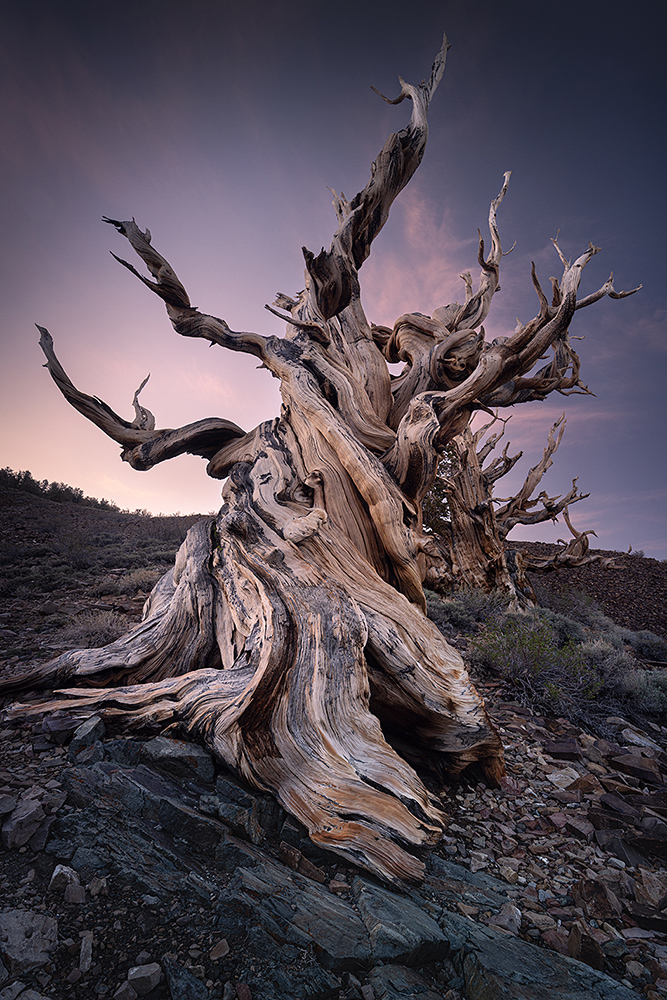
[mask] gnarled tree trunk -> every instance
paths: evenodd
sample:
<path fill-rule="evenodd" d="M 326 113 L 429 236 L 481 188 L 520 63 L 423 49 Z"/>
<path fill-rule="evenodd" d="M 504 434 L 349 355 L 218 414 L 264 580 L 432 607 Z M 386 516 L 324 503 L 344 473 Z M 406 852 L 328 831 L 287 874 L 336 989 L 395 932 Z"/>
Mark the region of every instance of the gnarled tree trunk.
<path fill-rule="evenodd" d="M 579 532 L 571 523 L 568 507 L 590 495 L 579 493 L 576 478 L 567 494 L 551 498 L 545 491 L 533 496 L 544 475 L 551 466 L 564 432 L 566 418 L 563 413 L 550 429 L 542 458 L 528 473 L 519 491 L 507 500 L 494 497 L 495 484 L 511 470 L 522 457 L 522 451 L 510 456 L 508 442 L 501 455 L 484 464 L 503 436 L 505 428 L 484 438 L 497 417 L 474 432 L 468 427 L 450 443 L 432 489 L 424 501 L 424 523 L 432 532 L 425 554 L 425 583 L 433 589 L 443 591 L 474 587 L 488 592 L 499 590 L 510 595 L 512 607 L 517 609 L 536 603 L 536 597 L 527 572 L 544 572 L 597 562 L 609 565 L 613 562 L 589 552 L 588 536 L 594 531 Z M 549 520 L 556 522 L 562 514 L 573 538 L 559 542 L 563 547 L 547 558 L 533 557 L 526 549 L 507 544 L 508 533 L 518 525 L 535 525 Z"/>
<path fill-rule="evenodd" d="M 458 655 L 424 615 L 421 501 L 433 482 L 440 453 L 480 406 L 509 405 L 579 381 L 566 330 L 575 311 L 581 270 L 597 250 L 591 246 L 573 265 L 567 263 L 550 307 L 535 280 L 542 305 L 538 317 L 508 338 L 487 345 L 481 326 L 497 287 L 501 248 L 495 216 L 510 175 L 490 210 L 491 252 L 486 259 L 480 238 L 481 279 L 475 292 L 467 275 L 465 304 L 444 306 L 428 318 L 415 313 L 400 318 L 392 330 L 370 326 L 361 307 L 358 273 L 393 201 L 418 167 L 426 144 L 428 105 L 442 74 L 448 44 L 445 38 L 428 81 L 416 87 L 403 82 L 397 103 L 408 97 L 414 106 L 409 126 L 390 137 L 373 165 L 368 186 L 351 201 L 334 196 L 339 224 L 329 249 L 316 256 L 305 250 L 306 286 L 295 298 L 280 294 L 274 305 L 288 325 L 283 338 L 233 332 L 223 320 L 197 312 L 171 267 L 134 222 L 113 222 L 147 266 L 153 281 L 121 261 L 164 301 L 175 331 L 256 356 L 281 383 L 282 414 L 247 433 L 216 417 L 174 430 L 159 430 L 135 394 L 135 420 L 128 422 L 72 384 L 56 358 L 49 333 L 41 331 L 49 371 L 68 401 L 121 445 L 123 459 L 141 470 L 186 451 L 206 458 L 208 475 L 226 480 L 220 514 L 191 528 L 172 571 L 153 590 L 142 622 L 121 639 L 102 649 L 73 651 L 5 686 L 62 686 L 42 706 L 118 717 L 129 726 L 179 721 L 249 782 L 276 795 L 282 805 L 305 824 L 313 840 L 392 880 L 419 879 L 424 866 L 414 852 L 438 839 L 445 819 L 414 768 L 455 775 L 474 765 L 493 783 L 504 773 L 501 743 Z M 524 377 L 549 348 L 554 360 L 534 377 Z M 393 379 L 387 362 L 405 361 L 404 373 Z M 596 296 L 613 292 L 610 282 Z"/>

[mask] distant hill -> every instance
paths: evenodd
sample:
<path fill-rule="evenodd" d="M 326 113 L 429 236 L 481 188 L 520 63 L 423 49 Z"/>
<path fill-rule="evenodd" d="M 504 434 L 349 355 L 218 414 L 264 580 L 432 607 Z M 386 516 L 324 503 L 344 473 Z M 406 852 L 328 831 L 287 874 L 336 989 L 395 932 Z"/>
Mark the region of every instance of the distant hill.
<path fill-rule="evenodd" d="M 54 502 L 62 502 L 75 504 L 107 510 L 119 511 L 121 510 L 114 502 L 103 499 L 97 499 L 84 495 L 81 489 L 58 482 L 50 482 L 46 480 L 36 480 L 30 471 L 13 471 L 8 466 L 0 470 L 0 488 L 19 490 L 37 496 L 41 496 Z"/>
<path fill-rule="evenodd" d="M 128 571 L 153 566 L 166 568 L 189 527 L 203 515 L 152 516 L 146 511 L 122 511 L 114 502 L 85 496 L 82 490 L 62 483 L 35 480 L 30 472 L 15 472 L 7 468 L 0 470 L 0 548 L 0 594 L 49 592 L 61 588 L 67 575 L 92 577 L 113 566 Z M 554 599 L 567 603 L 573 594 L 582 594 L 596 602 L 615 623 L 635 631 L 648 629 L 667 639 L 667 563 L 636 554 L 591 550 L 614 559 L 615 568 L 605 569 L 595 564 L 543 574 L 530 574 L 537 591 L 552 603 Z M 525 548 L 539 556 L 549 555 L 559 547 L 542 542 L 513 542 L 511 546 Z"/>

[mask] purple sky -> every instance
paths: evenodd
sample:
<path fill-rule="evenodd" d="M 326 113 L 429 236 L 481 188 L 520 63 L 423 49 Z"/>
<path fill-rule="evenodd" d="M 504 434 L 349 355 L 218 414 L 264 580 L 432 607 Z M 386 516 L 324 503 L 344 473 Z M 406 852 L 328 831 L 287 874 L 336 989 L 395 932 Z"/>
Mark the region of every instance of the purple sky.
<path fill-rule="evenodd" d="M 262 308 L 279 290 L 292 294 L 302 287 L 302 244 L 317 252 L 336 227 L 328 185 L 351 196 L 366 184 L 370 163 L 389 134 L 405 125 L 410 107 L 384 105 L 369 86 L 395 97 L 398 74 L 415 83 L 428 73 L 444 29 L 452 42 L 442 83 L 431 107 L 431 133 L 423 165 L 398 200 L 361 273 L 363 300 L 370 320 L 390 325 L 404 311 L 426 312 L 462 296 L 461 272 L 476 271 L 476 234 L 508 168 L 514 175 L 499 217 L 503 246 L 517 248 L 505 260 L 486 335 L 506 334 L 538 311 L 529 273 L 532 259 L 544 284 L 561 270 L 549 239 L 559 231 L 562 251 L 576 258 L 591 241 L 603 249 L 584 272 L 583 294 L 598 288 L 613 270 L 617 290 L 645 285 L 639 294 L 623 301 L 605 300 L 577 315 L 571 333 L 581 336 L 582 378 L 597 395 L 550 398 L 516 408 L 506 435 L 524 459 L 498 489 L 506 496 L 541 455 L 550 423 L 565 409 L 566 435 L 543 485 L 551 495 L 567 491 L 574 475 L 590 498 L 571 509 L 576 526 L 597 530 L 599 548 L 636 549 L 667 559 L 664 383 L 666 354 L 664 281 L 656 252 L 664 225 L 663 85 L 665 10 L 663 3 L 582 2 L 576 9 L 520 2 L 313 2 L 154 2 L 101 4 L 24 0 L 0 12 L 3 236 L 0 280 L 2 355 L 0 464 L 81 487 L 85 493 L 157 512 L 209 511 L 218 507 L 221 484 L 206 477 L 202 460 L 185 456 L 141 474 L 119 461 L 117 446 L 66 404 L 41 365 L 35 321 L 49 328 L 62 363 L 76 384 L 130 418 L 134 388 L 151 372 L 142 400 L 165 428 L 216 414 L 249 428 L 279 412 L 277 384 L 254 360 L 176 336 L 159 301 L 109 256 L 132 254 L 124 240 L 100 218 L 136 218 L 179 274 L 196 305 L 226 319 L 232 328 L 280 334 L 281 323 Z M 566 529 L 545 527 L 518 537 L 562 537 Z"/>

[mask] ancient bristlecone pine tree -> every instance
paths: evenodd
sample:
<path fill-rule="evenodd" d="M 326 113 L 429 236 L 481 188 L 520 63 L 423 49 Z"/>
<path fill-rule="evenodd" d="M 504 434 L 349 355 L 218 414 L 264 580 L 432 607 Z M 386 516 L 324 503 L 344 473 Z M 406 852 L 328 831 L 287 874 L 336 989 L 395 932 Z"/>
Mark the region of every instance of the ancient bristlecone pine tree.
<path fill-rule="evenodd" d="M 56 358 L 48 331 L 40 331 L 50 373 L 68 401 L 122 446 L 122 458 L 141 471 L 185 451 L 206 458 L 208 475 L 225 480 L 220 513 L 193 526 L 178 554 L 174 569 L 163 577 L 149 597 L 142 622 L 121 639 L 101 649 L 72 651 L 18 679 L 14 686 L 64 687 L 42 704 L 42 710 L 67 707 L 82 715 L 98 712 L 132 725 L 180 723 L 250 784 L 269 791 L 308 828 L 312 840 L 390 879 L 418 879 L 424 870 L 418 850 L 439 840 L 444 816 L 412 765 L 440 776 L 474 766 L 495 783 L 504 770 L 501 742 L 460 659 L 424 614 L 421 502 L 434 480 L 439 454 L 478 408 L 504 406 L 579 387 L 577 360 L 567 336 L 575 310 L 615 291 L 610 281 L 590 297 L 576 301 L 582 269 L 597 251 L 592 245 L 571 265 L 558 251 L 565 270 L 549 304 L 533 274 L 540 305 L 538 316 L 509 336 L 487 344 L 481 327 L 497 287 L 502 250 L 495 217 L 510 176 L 489 209 L 490 254 L 479 241 L 481 276 L 476 292 L 467 275 L 465 303 L 442 306 L 431 315 L 402 315 L 391 330 L 370 325 L 361 306 L 358 273 L 398 194 L 412 177 L 425 151 L 428 106 L 442 75 L 448 43 L 444 39 L 428 81 L 415 86 L 403 82 L 396 102 L 412 100 L 410 124 L 389 138 L 372 166 L 368 186 L 351 200 L 334 195 L 338 226 L 330 246 L 316 256 L 305 249 L 305 288 L 293 298 L 280 293 L 274 305 L 288 325 L 283 337 L 232 331 L 224 320 L 197 311 L 171 266 L 133 221 L 113 223 L 152 273 L 152 281 L 121 260 L 160 298 L 177 333 L 254 355 L 279 380 L 283 402 L 280 416 L 247 432 L 225 419 L 211 418 L 177 429 L 159 430 L 135 394 L 136 418 L 129 424 L 98 399 L 76 389 Z M 527 375 L 548 350 L 554 356 L 537 374 Z M 392 378 L 387 363 L 405 362 L 403 373 Z"/>
<path fill-rule="evenodd" d="M 468 426 L 448 444 L 444 458 L 440 464 L 434 485 L 423 501 L 423 525 L 432 533 L 425 547 L 426 563 L 424 585 L 441 592 L 474 587 L 487 591 L 502 591 L 509 595 L 511 607 L 518 609 L 536 603 L 535 593 L 527 573 L 541 573 L 598 562 L 606 567 L 614 562 L 590 551 L 588 538 L 594 531 L 578 531 L 570 521 L 569 506 L 590 495 L 580 493 L 574 478 L 570 491 L 561 496 L 551 497 L 544 491 L 534 495 L 543 477 L 551 466 L 565 429 L 565 417 L 563 413 L 550 428 L 542 458 L 528 473 L 519 491 L 505 500 L 494 495 L 496 485 L 521 459 L 522 451 L 510 456 L 508 442 L 501 454 L 488 461 L 505 432 L 505 420 L 500 431 L 486 434 L 499 418 L 494 418 L 473 431 Z M 508 533 L 518 525 L 533 525 L 549 521 L 557 522 L 561 513 L 571 534 L 570 540 L 560 540 L 561 547 L 549 556 L 539 557 L 507 541 Z"/>

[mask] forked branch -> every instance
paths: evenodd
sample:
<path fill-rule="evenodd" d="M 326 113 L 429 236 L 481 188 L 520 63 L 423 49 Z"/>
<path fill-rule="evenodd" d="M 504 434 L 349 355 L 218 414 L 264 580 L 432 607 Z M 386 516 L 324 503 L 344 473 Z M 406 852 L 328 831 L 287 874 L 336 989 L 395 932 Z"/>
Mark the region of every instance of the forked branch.
<path fill-rule="evenodd" d="M 45 328 L 37 326 L 40 332 L 40 345 L 46 357 L 46 368 L 67 401 L 108 436 L 122 445 L 122 459 L 138 470 L 145 470 L 165 460 L 187 453 L 210 459 L 233 439 L 242 438 L 246 433 L 233 422 L 220 418 L 207 418 L 176 429 L 155 429 L 153 415 L 138 403 L 138 397 L 146 379 L 134 394 L 135 420 L 129 423 L 103 401 L 80 391 L 71 381 L 56 356 L 51 335 Z"/>
<path fill-rule="evenodd" d="M 254 333 L 232 331 L 224 320 L 210 315 L 200 313 L 196 307 L 191 306 L 188 294 L 168 261 L 157 252 L 151 243 L 151 234 L 149 230 L 142 232 L 134 220 L 121 222 L 104 217 L 104 221 L 115 226 L 119 232 L 127 238 L 133 248 L 156 280 L 151 281 L 143 275 L 131 264 L 112 253 L 115 259 L 135 275 L 144 284 L 165 302 L 169 317 L 176 332 L 183 336 L 202 338 L 231 350 L 250 353 L 262 358 L 264 354 L 265 337 Z"/>
<path fill-rule="evenodd" d="M 573 537 L 568 540 L 561 539 L 557 542 L 563 547 L 551 556 L 544 558 L 537 557 L 522 549 L 521 554 L 524 571 L 541 573 L 554 571 L 564 567 L 571 568 L 598 562 L 603 568 L 615 568 L 616 564 L 614 560 L 599 553 L 590 553 L 588 536 L 596 536 L 596 532 L 590 529 L 581 533 L 574 527 L 569 516 L 567 505 L 563 510 L 563 517 Z"/>
<path fill-rule="evenodd" d="M 501 539 L 505 539 L 510 530 L 518 524 L 531 525 L 542 523 L 549 520 L 556 521 L 560 513 L 567 510 L 570 504 L 586 498 L 590 494 L 580 494 L 576 485 L 577 479 L 573 480 L 571 489 L 564 497 L 550 497 L 543 491 L 536 497 L 532 496 L 545 474 L 553 463 L 553 455 L 560 445 L 565 427 L 565 417 L 563 413 L 550 429 L 542 458 L 529 472 L 517 494 L 506 500 L 494 499 L 494 503 L 504 504 L 495 511 L 495 515 Z"/>
<path fill-rule="evenodd" d="M 407 127 L 391 135 L 371 166 L 371 177 L 366 187 L 350 201 L 334 192 L 334 206 L 340 222 L 329 249 L 316 256 L 304 248 L 304 253 L 310 284 L 311 312 L 319 313 L 324 321 L 341 312 L 359 292 L 357 272 L 369 255 L 372 242 L 386 223 L 392 203 L 414 174 L 422 159 L 428 135 L 427 115 L 430 102 L 444 71 L 446 55 L 450 45 L 445 34 L 428 81 L 415 86 L 400 79 L 401 91 L 399 97 L 387 103 L 396 104 L 409 97 L 413 105 L 411 119 Z M 300 303 L 299 309 L 305 309 L 305 303 Z M 300 311 L 295 314 L 301 318 Z"/>

